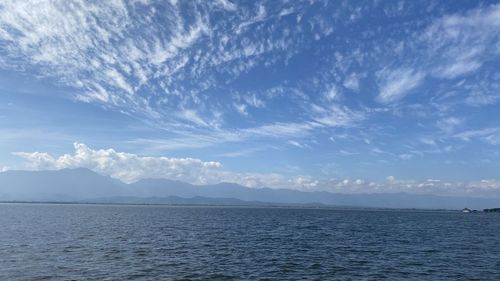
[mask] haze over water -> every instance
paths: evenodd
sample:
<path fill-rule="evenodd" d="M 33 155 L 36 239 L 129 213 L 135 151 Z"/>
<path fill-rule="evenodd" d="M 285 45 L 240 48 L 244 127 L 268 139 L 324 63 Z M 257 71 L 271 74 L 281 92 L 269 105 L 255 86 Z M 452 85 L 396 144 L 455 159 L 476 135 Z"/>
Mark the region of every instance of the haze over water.
<path fill-rule="evenodd" d="M 390 210 L 356 210 L 220 207 L 189 207 L 105 205 L 0 204 L 0 279 L 5 280 L 244 280 L 484 280 L 500 280 L 500 220 L 497 214 Z"/>

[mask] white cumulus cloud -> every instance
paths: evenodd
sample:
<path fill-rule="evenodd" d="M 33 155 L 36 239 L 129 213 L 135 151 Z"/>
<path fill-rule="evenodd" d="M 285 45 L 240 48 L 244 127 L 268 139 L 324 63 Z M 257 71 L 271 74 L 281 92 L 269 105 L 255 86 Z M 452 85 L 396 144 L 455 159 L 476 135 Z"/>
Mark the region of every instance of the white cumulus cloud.
<path fill-rule="evenodd" d="M 214 161 L 203 161 L 198 159 L 188 158 L 149 157 L 128 153 L 118 152 L 113 149 L 105 149 L 95 150 L 82 143 L 74 143 L 75 152 L 73 155 L 65 154 L 59 157 L 54 157 L 48 153 L 36 152 L 31 153 L 21 152 L 14 153 L 16 155 L 25 158 L 31 167 L 38 170 L 51 169 L 78 168 L 87 168 L 96 172 L 116 178 L 126 182 L 133 182 L 143 178 L 165 178 L 176 179 L 193 183 L 205 183 L 213 181 L 214 173 L 222 167 L 221 163 Z"/>

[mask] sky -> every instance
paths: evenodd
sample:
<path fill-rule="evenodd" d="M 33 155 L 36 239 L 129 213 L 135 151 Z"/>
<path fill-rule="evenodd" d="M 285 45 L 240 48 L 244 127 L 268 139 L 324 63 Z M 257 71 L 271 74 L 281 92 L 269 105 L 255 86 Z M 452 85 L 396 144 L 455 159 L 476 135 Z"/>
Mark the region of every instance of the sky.
<path fill-rule="evenodd" d="M 444 194 L 482 194 L 485 190 L 500 195 L 500 5 L 494 1 L 277 1 L 176 1 L 131 0 L 127 1 L 25 1 L 5 0 L 0 3 L 0 171 L 23 169 L 41 170 L 84 167 L 129 183 L 144 178 L 170 178 L 197 184 L 235 182 L 246 186 L 370 193 L 387 191 Z"/>

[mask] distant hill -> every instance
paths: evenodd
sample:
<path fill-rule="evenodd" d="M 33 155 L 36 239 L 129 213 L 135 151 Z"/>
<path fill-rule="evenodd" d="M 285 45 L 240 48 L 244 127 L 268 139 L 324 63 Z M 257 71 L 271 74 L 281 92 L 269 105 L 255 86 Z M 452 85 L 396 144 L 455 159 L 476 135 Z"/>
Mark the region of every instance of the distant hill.
<path fill-rule="evenodd" d="M 0 173 L 0 199 L 5 200 L 14 200 L 69 201 L 87 198 L 125 195 L 127 186 L 120 181 L 109 177 L 106 177 L 87 169 L 63 169 L 55 171 L 8 171 Z"/>
<path fill-rule="evenodd" d="M 277 204 L 318 204 L 336 206 L 365 207 L 400 208 L 455 209 L 461 209 L 465 207 L 475 209 L 494 208 L 500 206 L 500 198 L 474 198 L 411 194 L 403 193 L 367 194 L 346 194 L 323 192 L 306 192 L 284 189 L 256 188 L 250 188 L 231 183 L 223 183 L 212 185 L 197 186 L 182 182 L 163 179 L 145 179 L 132 184 L 126 184 L 120 181 L 94 172 L 87 169 L 65 169 L 54 171 L 8 171 L 0 173 L 0 201 L 49 201 L 72 202 L 137 203 L 181 204 L 243 205 L 272 203 Z"/>

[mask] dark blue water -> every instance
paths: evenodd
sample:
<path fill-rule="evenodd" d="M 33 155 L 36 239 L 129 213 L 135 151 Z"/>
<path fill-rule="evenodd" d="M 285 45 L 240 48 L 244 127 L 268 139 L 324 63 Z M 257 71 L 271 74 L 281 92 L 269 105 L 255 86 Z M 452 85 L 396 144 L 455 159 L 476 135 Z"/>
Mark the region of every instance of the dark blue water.
<path fill-rule="evenodd" d="M 388 211 L 264 208 L 134 206 L 65 205 L 13 204 L 0 204 L 0 280 L 259 280 L 500 280 L 500 214 L 467 214 L 446 212 Z"/>

